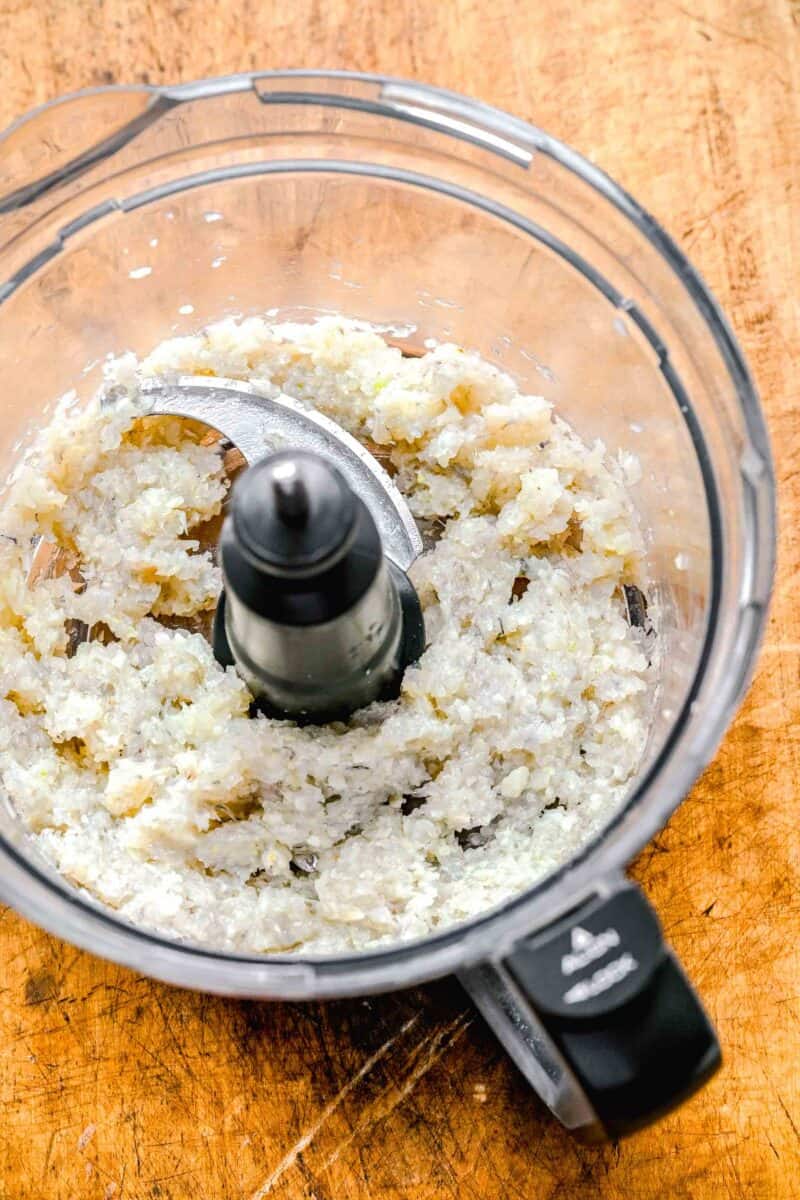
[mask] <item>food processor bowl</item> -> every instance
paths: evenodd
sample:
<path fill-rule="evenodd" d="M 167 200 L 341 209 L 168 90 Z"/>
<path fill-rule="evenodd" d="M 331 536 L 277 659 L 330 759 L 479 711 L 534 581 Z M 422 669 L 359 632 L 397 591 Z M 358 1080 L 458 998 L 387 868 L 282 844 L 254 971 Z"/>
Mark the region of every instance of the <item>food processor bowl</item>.
<path fill-rule="evenodd" d="M 0 375 L 4 383 L 0 460 L 9 471 L 57 397 L 72 388 L 83 398 L 97 390 L 105 358 L 129 350 L 143 354 L 170 334 L 188 333 L 230 313 L 303 320 L 334 311 L 373 322 L 392 341 L 413 353 L 434 339 L 467 345 L 514 376 L 522 390 L 545 395 L 584 438 L 636 455 L 643 471 L 632 491 L 647 541 L 647 598 L 657 619 L 660 678 L 647 753 L 619 814 L 573 860 L 523 894 L 472 921 L 421 941 L 346 958 L 242 957 L 175 942 L 129 925 L 76 891 L 33 853 L 9 803 L 0 803 L 0 894 L 24 915 L 80 946 L 172 983 L 233 995 L 292 999 L 352 995 L 401 987 L 456 971 L 529 1080 L 568 1126 L 622 1132 L 650 1118 L 701 1083 L 719 1060 L 713 1033 L 640 894 L 623 879 L 624 865 L 668 819 L 716 748 L 750 676 L 770 593 L 775 545 L 774 482 L 764 421 L 742 355 L 717 305 L 691 265 L 656 222 L 594 165 L 534 126 L 455 94 L 397 79 L 342 73 L 285 72 L 243 75 L 170 87 L 102 88 L 70 96 L 24 116 L 0 138 Z"/>

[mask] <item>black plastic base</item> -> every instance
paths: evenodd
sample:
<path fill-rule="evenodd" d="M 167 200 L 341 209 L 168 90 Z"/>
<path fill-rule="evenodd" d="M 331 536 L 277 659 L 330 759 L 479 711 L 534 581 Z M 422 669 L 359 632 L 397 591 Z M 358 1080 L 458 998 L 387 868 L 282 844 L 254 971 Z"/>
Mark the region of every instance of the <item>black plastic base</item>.
<path fill-rule="evenodd" d="M 235 666 L 235 660 L 229 644 L 225 627 L 226 596 L 224 588 L 220 594 L 214 617 L 212 631 L 212 647 L 216 660 L 225 668 Z"/>
<path fill-rule="evenodd" d="M 418 661 L 426 647 L 426 639 L 423 613 L 417 592 L 406 573 L 391 560 L 387 560 L 390 573 L 400 602 L 402 613 L 403 631 L 395 696 L 399 693 L 403 673 L 407 667 Z"/>

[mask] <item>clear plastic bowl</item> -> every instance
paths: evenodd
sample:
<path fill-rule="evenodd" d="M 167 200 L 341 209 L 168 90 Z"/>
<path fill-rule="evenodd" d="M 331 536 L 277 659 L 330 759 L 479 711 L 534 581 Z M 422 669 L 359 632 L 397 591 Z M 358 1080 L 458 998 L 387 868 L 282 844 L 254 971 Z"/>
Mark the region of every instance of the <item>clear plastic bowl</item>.
<path fill-rule="evenodd" d="M 637 454 L 644 472 L 634 495 L 646 530 L 651 603 L 657 605 L 664 672 L 646 759 L 622 812 L 582 854 L 528 893 L 471 923 L 421 942 L 356 957 L 310 961 L 243 958 L 180 945 L 129 926 L 79 896 L 31 853 L 9 806 L 0 807 L 0 893 L 33 920 L 84 947 L 173 982 L 227 993 L 284 997 L 350 994 L 395 987 L 503 957 L 525 936 L 601 889 L 666 820 L 717 746 L 752 670 L 771 585 L 775 541 L 773 476 L 764 422 L 745 364 L 725 320 L 697 274 L 661 227 L 599 169 L 537 128 L 460 96 L 401 80 L 333 73 L 250 74 L 166 88 L 107 88 L 67 97 L 21 118 L 0 140 L 0 376 L 5 384 L 0 459 L 9 469 L 31 429 L 41 424 L 53 399 L 71 387 L 88 396 L 98 385 L 102 360 L 110 353 L 145 352 L 171 332 L 188 333 L 226 314 L 264 313 L 299 318 L 333 310 L 385 325 L 396 342 L 414 349 L 433 337 L 470 346 L 514 375 L 523 388 L 545 394 L 582 435 Z"/>

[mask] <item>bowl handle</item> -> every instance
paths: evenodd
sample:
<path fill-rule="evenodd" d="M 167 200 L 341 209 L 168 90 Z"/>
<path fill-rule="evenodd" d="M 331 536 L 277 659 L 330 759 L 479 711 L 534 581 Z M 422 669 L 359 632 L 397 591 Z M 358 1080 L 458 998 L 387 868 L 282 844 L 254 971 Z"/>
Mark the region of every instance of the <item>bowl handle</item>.
<path fill-rule="evenodd" d="M 522 1073 L 564 1124 L 590 1138 L 624 1135 L 654 1120 L 691 1095 L 717 1070 L 721 1060 L 718 1040 L 698 998 L 672 952 L 664 942 L 656 915 L 638 888 L 621 876 L 611 879 L 589 899 L 552 924 L 517 943 L 505 957 L 463 970 L 458 977 Z"/>

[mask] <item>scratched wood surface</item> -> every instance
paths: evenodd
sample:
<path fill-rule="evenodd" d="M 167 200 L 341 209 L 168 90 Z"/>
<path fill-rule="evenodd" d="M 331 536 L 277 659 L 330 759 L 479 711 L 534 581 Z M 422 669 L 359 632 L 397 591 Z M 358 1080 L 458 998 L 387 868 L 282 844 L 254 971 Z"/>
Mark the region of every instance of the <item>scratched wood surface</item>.
<path fill-rule="evenodd" d="M 800 1196 L 800 960 L 800 835 L 798 831 L 800 479 L 800 325 L 796 295 L 800 282 L 800 6 L 791 0 L 514 1 L 510 0 L 245 0 L 0 0 L 0 126 L 32 105 L 81 86 L 118 81 L 174 81 L 250 68 L 331 66 L 398 73 L 468 92 L 545 126 L 602 164 L 659 216 L 694 259 L 726 307 L 754 369 L 770 419 L 782 489 L 781 565 L 769 634 L 755 685 L 715 763 L 635 869 L 704 996 L 726 1049 L 725 1068 L 706 1090 L 656 1128 L 616 1145 L 587 1149 L 561 1131 L 527 1090 L 453 982 L 381 999 L 309 1006 L 232 1003 L 166 988 L 78 952 L 0 909 L 0 1199 L 5 1200 L 159 1200 L 251 1198 L 358 1200 L 363 1197 L 601 1200 L 722 1197 L 787 1198 Z"/>

